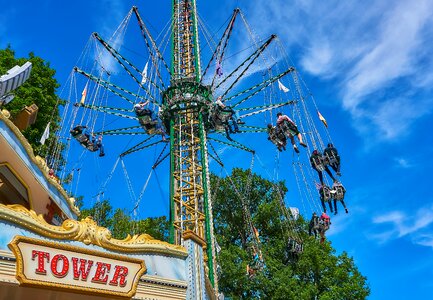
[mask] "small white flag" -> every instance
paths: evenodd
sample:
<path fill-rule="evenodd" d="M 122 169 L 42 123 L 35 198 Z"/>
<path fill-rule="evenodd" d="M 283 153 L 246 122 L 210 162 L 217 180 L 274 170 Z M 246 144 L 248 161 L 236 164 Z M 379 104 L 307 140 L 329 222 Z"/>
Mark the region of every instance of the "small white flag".
<path fill-rule="evenodd" d="M 147 79 L 147 78 L 148 62 L 146 62 L 145 66 L 142 73 L 142 77 L 141 84 L 142 84 L 146 83 Z"/>
<path fill-rule="evenodd" d="M 217 242 L 215 238 L 214 242 L 215 240 L 215 249 L 218 254 L 221 250 L 221 248 Z"/>
<path fill-rule="evenodd" d="M 84 104 L 86 98 L 87 92 L 88 82 L 87 82 L 85 87 L 83 91 L 82 92 L 82 96 L 80 102 L 81 105 L 85 105 Z"/>
<path fill-rule="evenodd" d="M 43 146 L 45 143 L 45 142 L 49 137 L 50 131 L 49 133 L 50 122 L 49 122 L 46 127 L 40 140 L 40 142 Z"/>
<path fill-rule="evenodd" d="M 294 220 L 297 220 L 299 216 L 299 209 L 295 207 L 289 207 L 292 217 L 293 215 Z"/>
<path fill-rule="evenodd" d="M 279 89 L 283 91 L 285 93 L 286 93 L 290 90 L 288 88 L 283 85 L 280 81 L 279 79 L 278 81 L 278 85 Z"/>

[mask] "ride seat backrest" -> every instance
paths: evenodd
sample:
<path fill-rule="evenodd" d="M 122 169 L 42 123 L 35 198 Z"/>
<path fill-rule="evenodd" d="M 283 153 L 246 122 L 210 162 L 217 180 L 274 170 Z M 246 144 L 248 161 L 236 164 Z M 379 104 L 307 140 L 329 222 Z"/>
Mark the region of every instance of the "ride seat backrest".
<path fill-rule="evenodd" d="M 153 115 L 152 114 L 152 111 L 149 109 L 145 108 L 143 109 L 135 109 L 135 112 L 138 117 L 149 116 Z"/>
<path fill-rule="evenodd" d="M 84 138 L 81 142 L 80 140 L 80 144 L 88 150 L 92 152 L 99 150 L 99 147 L 96 145 L 89 139 L 84 135 Z"/>
<path fill-rule="evenodd" d="M 272 131 L 268 131 L 269 138 L 274 141 L 277 141 L 278 139 L 277 133 L 276 130 L 270 130 Z"/>
<path fill-rule="evenodd" d="M 152 122 L 152 119 L 150 115 L 144 115 L 139 117 L 139 122 L 144 124 L 148 124 L 148 123 Z"/>
<path fill-rule="evenodd" d="M 329 165 L 333 163 L 329 157 L 325 155 L 323 155 L 322 158 L 322 162 L 324 166 L 325 166 Z"/>
<path fill-rule="evenodd" d="M 81 133 L 74 136 L 74 137 L 79 143 L 83 144 L 84 143 L 88 143 L 86 142 L 90 139 L 87 136 Z"/>
<path fill-rule="evenodd" d="M 286 120 L 284 121 L 278 125 L 283 132 L 287 134 L 289 134 L 293 136 L 296 134 L 295 128 L 291 122 L 290 124 L 290 122 Z"/>
<path fill-rule="evenodd" d="M 321 189 L 321 195 L 324 200 L 327 201 L 331 198 L 331 191 L 329 187 L 325 185 Z"/>
<path fill-rule="evenodd" d="M 94 152 L 100 149 L 99 148 L 98 146 L 94 144 L 89 140 L 86 147 L 89 151 Z"/>
<path fill-rule="evenodd" d="M 324 219 L 321 219 L 319 225 L 321 227 L 326 230 L 329 229 L 329 221 L 325 221 Z"/>
<path fill-rule="evenodd" d="M 213 107 L 210 114 L 211 118 L 211 122 L 213 123 L 214 127 L 221 126 L 222 126 L 222 122 L 221 117 L 220 115 L 221 111 L 218 107 Z"/>
<path fill-rule="evenodd" d="M 345 191 L 344 187 L 340 185 L 336 185 L 338 186 L 334 186 L 333 188 L 336 193 L 334 194 L 334 198 L 337 200 L 342 200 L 344 199 Z"/>
<path fill-rule="evenodd" d="M 313 217 L 312 221 L 313 225 L 313 229 L 318 229 L 319 227 L 319 225 L 320 221 L 318 216 L 314 217 Z"/>
<path fill-rule="evenodd" d="M 284 131 L 280 130 L 278 127 L 278 125 L 275 129 L 275 134 L 278 139 L 282 141 L 285 140 L 286 136 L 285 138 Z"/>
<path fill-rule="evenodd" d="M 232 114 L 229 112 L 224 111 L 220 111 L 219 114 L 220 119 L 222 123 L 227 123 L 231 117 Z"/>
<path fill-rule="evenodd" d="M 338 162 L 338 156 L 334 153 L 336 152 L 332 152 L 328 151 L 327 153 L 326 151 L 324 156 L 327 162 L 327 164 L 334 164 Z"/>
<path fill-rule="evenodd" d="M 323 172 L 325 169 L 325 167 L 323 163 L 323 157 L 321 156 L 314 156 L 313 159 L 313 164 L 315 168 L 319 171 Z"/>

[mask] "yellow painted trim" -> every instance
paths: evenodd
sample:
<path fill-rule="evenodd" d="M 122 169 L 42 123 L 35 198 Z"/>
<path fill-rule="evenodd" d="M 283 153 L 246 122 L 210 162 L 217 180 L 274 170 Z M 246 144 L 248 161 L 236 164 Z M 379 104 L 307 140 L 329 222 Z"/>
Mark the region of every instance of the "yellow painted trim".
<path fill-rule="evenodd" d="M 1 164 L 0 162 L 0 167 L 2 166 L 6 166 L 20 182 L 25 188 L 27 191 L 28 200 L 30 209 L 33 209 L 33 203 L 30 189 L 26 182 L 23 179 L 15 169 L 7 162 L 2 162 Z"/>
<path fill-rule="evenodd" d="M 185 232 L 184 230 L 183 236 L 184 240 L 192 239 L 190 240 L 192 240 L 202 247 L 205 247 L 206 245 L 206 241 L 198 235 L 192 231 L 190 230 L 186 230 Z"/>
<path fill-rule="evenodd" d="M 121 297 L 126 297 L 130 298 L 135 295 L 138 284 L 141 277 L 147 270 L 144 261 L 139 259 L 123 256 L 116 254 L 106 253 L 65 244 L 61 244 L 22 236 L 15 236 L 13 240 L 8 245 L 8 246 L 14 254 L 16 259 L 16 277 L 20 284 L 28 286 L 51 287 L 49 288 L 65 290 L 66 289 L 70 291 L 84 292 L 86 294 L 103 294 Z M 141 265 L 140 269 L 137 273 L 133 283 L 131 289 L 128 293 L 124 293 L 94 288 L 82 287 L 59 283 L 51 282 L 42 282 L 35 280 L 27 279 L 24 273 L 24 266 L 22 254 L 18 246 L 19 242 L 23 242 L 35 245 L 50 247 L 50 248 L 63 250 L 107 258 L 128 262 Z"/>
<path fill-rule="evenodd" d="M 108 228 L 98 226 L 94 220 L 90 217 L 80 221 L 69 219 L 64 221 L 61 226 L 57 226 L 47 223 L 41 214 L 39 215 L 32 210 L 28 210 L 24 207 L 20 205 L 6 205 L 0 204 L 0 220 L 8 221 L 17 224 L 17 226 L 25 228 L 44 237 L 60 240 L 73 240 L 81 242 L 87 245 L 95 245 L 108 250 L 129 253 L 150 253 L 163 255 L 185 259 L 188 255 L 184 247 L 157 240 L 146 234 L 136 235 L 132 236 L 128 235 L 124 240 L 113 239 Z"/>
<path fill-rule="evenodd" d="M 77 206 L 76 208 L 74 199 L 69 197 L 63 187 L 53 179 L 48 176 L 48 168 L 43 158 L 34 155 L 33 150 L 31 146 L 27 140 L 16 126 L 0 111 L 0 121 L 3 121 L 8 127 L 15 135 L 17 139 L 22 145 L 27 153 L 27 154 L 32 162 L 35 163 L 49 183 L 57 189 L 64 198 L 68 204 L 72 212 L 78 216 L 81 214 Z"/>

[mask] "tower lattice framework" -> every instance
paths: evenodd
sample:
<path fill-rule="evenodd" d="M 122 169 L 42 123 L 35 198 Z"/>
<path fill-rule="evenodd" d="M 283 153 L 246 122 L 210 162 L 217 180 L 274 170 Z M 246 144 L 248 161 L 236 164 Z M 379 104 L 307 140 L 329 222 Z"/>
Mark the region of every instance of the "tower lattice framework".
<path fill-rule="evenodd" d="M 170 170 L 171 174 L 170 191 L 170 197 L 171 241 L 176 244 L 183 245 L 185 234 L 193 234 L 202 240 L 206 253 L 205 257 L 209 279 L 217 290 L 215 271 L 212 213 L 210 202 L 206 141 L 206 129 L 204 123 L 204 115 L 212 101 L 212 95 L 209 87 L 202 85 L 200 81 L 200 55 L 197 30 L 196 0 L 173 0 L 173 22 L 171 80 L 170 86 L 163 94 L 163 106 L 165 117 L 165 123 L 169 122 L 170 134 Z"/>

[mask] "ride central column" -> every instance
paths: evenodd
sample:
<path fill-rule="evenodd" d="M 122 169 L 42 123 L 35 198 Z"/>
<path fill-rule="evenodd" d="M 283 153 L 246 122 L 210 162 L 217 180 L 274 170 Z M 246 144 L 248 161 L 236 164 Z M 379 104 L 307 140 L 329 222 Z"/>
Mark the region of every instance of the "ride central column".
<path fill-rule="evenodd" d="M 171 82 L 170 86 L 163 94 L 162 118 L 166 127 L 170 134 L 170 162 L 171 166 L 170 197 L 171 242 L 187 247 L 189 252 L 188 267 L 191 286 L 188 293 L 190 299 L 202 299 L 204 294 L 206 271 L 213 289 L 217 292 L 217 287 L 212 219 L 212 214 L 208 186 L 208 178 L 206 140 L 206 122 L 212 102 L 212 96 L 209 88 L 202 85 L 200 79 L 200 57 L 197 28 L 196 0 L 173 0 L 173 26 L 172 41 Z"/>
<path fill-rule="evenodd" d="M 211 105 L 211 94 L 209 88 L 198 83 L 193 80 L 179 80 L 165 91 L 163 97 L 164 101 L 162 117 L 166 128 L 170 127 L 170 151 L 171 155 L 170 164 L 171 175 L 170 190 L 171 205 L 170 210 L 171 229 L 170 236 L 173 243 L 183 245 L 191 252 L 188 261 L 192 265 L 188 266 L 189 276 L 194 283 L 194 288 L 198 293 L 193 297 L 199 297 L 205 286 L 205 276 L 206 270 L 210 281 L 215 290 L 215 283 L 213 241 L 213 233 L 211 224 L 212 214 L 209 204 L 208 180 L 206 141 L 206 123 L 208 110 Z"/>

